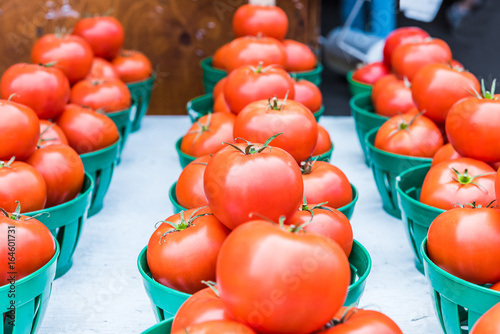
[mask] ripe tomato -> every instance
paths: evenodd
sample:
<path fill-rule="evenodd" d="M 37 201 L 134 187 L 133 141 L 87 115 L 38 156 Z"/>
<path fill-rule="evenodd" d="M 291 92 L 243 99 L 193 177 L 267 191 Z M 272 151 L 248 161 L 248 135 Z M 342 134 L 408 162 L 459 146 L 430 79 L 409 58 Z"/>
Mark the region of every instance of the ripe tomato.
<path fill-rule="evenodd" d="M 386 83 L 384 91 L 377 92 L 376 99 L 374 102 L 375 113 L 384 116 L 391 117 L 402 113 L 404 114 L 416 107 L 412 97 L 411 89 L 403 80 L 397 80 Z M 373 101 L 373 94 L 372 99 Z"/>
<path fill-rule="evenodd" d="M 213 96 L 214 102 L 220 94 L 223 93 L 225 84 L 227 80 L 227 77 L 225 77 L 218 81 L 217 83 L 214 87 L 212 94 Z"/>
<path fill-rule="evenodd" d="M 6 100 L 0 100 L 0 160 L 9 161 L 13 156 L 18 160 L 25 160 L 35 151 L 40 135 L 39 121 L 35 112 L 30 108 L 24 105 Z"/>
<path fill-rule="evenodd" d="M 174 318 L 171 331 L 174 332 L 199 323 L 218 320 L 232 320 L 229 314 L 228 314 L 222 301 L 210 286 L 195 293 L 191 296 L 181 305 Z"/>
<path fill-rule="evenodd" d="M 73 199 L 78 195 L 82 188 L 84 179 L 84 167 L 82 161 L 77 152 L 68 145 L 60 144 L 54 144 L 38 149 L 26 162 L 34 167 L 42 176 L 45 182 L 47 189 L 47 200 L 45 206 L 47 208 L 61 204 Z"/>
<path fill-rule="evenodd" d="M 312 233 L 296 233 L 276 224 L 260 220 L 254 220 L 238 227 L 229 235 L 221 248 L 217 262 L 217 282 L 220 295 L 228 311 L 233 317 L 246 323 L 260 333 L 309 333 L 319 328 L 331 319 L 344 302 L 350 281 L 350 271 L 348 259 L 341 247 L 334 241 L 326 237 Z"/>
<path fill-rule="evenodd" d="M 304 187 L 304 195 L 308 203 L 322 203 L 327 202 L 326 205 L 337 209 L 351 203 L 353 198 L 351 185 L 345 174 L 337 167 L 323 161 L 316 161 L 314 162 L 308 162 L 302 165 L 302 175 Z"/>
<path fill-rule="evenodd" d="M 196 122 L 190 128 L 186 135 L 184 135 L 181 144 L 181 151 L 189 155 L 196 157 L 215 153 L 225 146 L 224 142 L 229 143 L 234 143 L 233 130 L 236 117 L 230 113 L 210 113 L 203 116 Z"/>
<path fill-rule="evenodd" d="M 3 75 L 0 84 L 0 94 L 2 99 L 8 99 L 12 95 L 10 100 L 27 106 L 33 109 L 40 119 L 51 119 L 57 117 L 63 110 L 70 97 L 70 90 L 69 81 L 62 71 L 56 68 L 30 64 L 19 63 L 8 68 Z"/>
<path fill-rule="evenodd" d="M 288 18 L 285 12 L 280 7 L 249 4 L 246 4 L 239 7 L 234 14 L 232 23 L 233 27 L 233 31 L 236 37 L 240 37 L 249 35 L 254 36 L 262 35 L 272 37 L 282 41 L 285 37 L 288 30 Z"/>
<path fill-rule="evenodd" d="M 187 165 L 181 173 L 178 179 L 176 187 L 176 194 L 177 202 L 183 207 L 188 209 L 200 207 L 208 205 L 203 186 L 203 177 L 207 164 L 210 159 L 210 155 L 206 155 L 198 158 Z"/>
<path fill-rule="evenodd" d="M 229 43 L 227 43 L 223 45 L 223 46 L 216 50 L 212 59 L 212 64 L 211 62 L 212 67 L 217 68 L 215 69 L 225 70 L 226 68 L 226 51 L 227 51 L 229 47 Z"/>
<path fill-rule="evenodd" d="M 230 42 L 225 52 L 225 69 L 230 72 L 241 66 L 257 66 L 262 62 L 262 66 L 277 65 L 285 68 L 287 59 L 285 48 L 281 42 L 271 37 L 260 37 L 247 36 L 237 38 Z"/>
<path fill-rule="evenodd" d="M 261 100 L 253 102 L 246 106 L 238 115 L 234 124 L 233 138 L 243 138 L 252 142 L 265 142 L 266 139 L 278 133 L 283 133 L 273 140 L 273 146 L 281 148 L 288 152 L 299 163 L 310 157 L 316 145 L 318 135 L 317 122 L 310 110 L 300 103 L 290 100 L 286 101 L 273 98 L 268 100 Z"/>
<path fill-rule="evenodd" d="M 278 98 L 283 99 L 288 96 L 288 99 L 294 99 L 295 95 L 294 84 L 293 80 L 285 70 L 277 67 L 269 67 L 263 68 L 260 65 L 256 68 L 246 66 L 240 67 L 229 74 L 224 90 L 224 95 L 230 109 L 233 113 L 238 114 L 245 106 L 254 101 L 271 98 L 275 96 Z"/>
<path fill-rule="evenodd" d="M 60 144 L 69 145 L 67 138 L 63 130 L 56 124 L 46 120 L 40 120 L 40 133 L 39 146 L 43 147 L 54 144 Z"/>
<path fill-rule="evenodd" d="M 473 74 L 469 72 L 456 70 L 448 65 L 442 64 L 430 64 L 421 68 L 415 75 L 412 81 L 411 89 L 414 102 L 419 110 L 425 110 L 425 116 L 438 123 L 444 123 L 447 114 L 450 109 L 457 101 L 470 96 L 470 92 L 479 91 L 480 87 L 479 82 Z"/>
<path fill-rule="evenodd" d="M 27 163 L 12 160 L 7 162 L 0 161 L 0 207 L 10 212 L 15 211 L 17 206 L 16 201 L 19 201 L 22 205 L 22 212 L 28 212 L 37 211 L 43 209 L 45 205 L 47 197 L 47 191 L 45 182 L 42 176 L 37 170 Z"/>
<path fill-rule="evenodd" d="M 420 201 L 428 205 L 446 210 L 451 209 L 457 204 L 465 204 L 474 202 L 478 205 L 486 206 L 495 199 L 495 171 L 487 164 L 481 161 L 468 158 L 457 158 L 459 159 L 444 161 L 432 167 L 427 174 L 423 183 L 420 197 Z"/>
<path fill-rule="evenodd" d="M 386 315 L 377 311 L 342 307 L 334 318 L 334 325 L 317 334 L 373 334 L 377 333 L 384 334 L 401 334 L 403 333 L 396 323 Z"/>
<path fill-rule="evenodd" d="M 213 112 L 215 113 L 219 112 L 226 113 L 231 113 L 231 111 L 227 103 L 223 92 L 220 92 L 218 96 L 215 99 L 213 107 Z"/>
<path fill-rule="evenodd" d="M 92 63 L 91 69 L 86 79 L 92 79 L 109 80 L 120 79 L 120 78 L 113 65 L 108 61 L 102 58 L 94 57 Z"/>
<path fill-rule="evenodd" d="M 294 101 L 302 103 L 305 106 L 313 113 L 319 110 L 323 103 L 322 94 L 319 88 L 313 83 L 307 80 L 294 80 Z"/>
<path fill-rule="evenodd" d="M 368 64 L 364 64 L 364 66 L 357 68 L 353 73 L 351 79 L 355 81 L 366 84 L 372 85 L 379 80 L 385 76 L 390 74 L 389 68 L 382 62 L 375 62 Z"/>
<path fill-rule="evenodd" d="M 110 60 L 116 56 L 122 47 L 124 40 L 124 31 L 120 22 L 116 19 L 112 17 L 90 17 L 81 19 L 76 23 L 73 29 L 73 34 L 81 37 L 86 40 L 92 49 L 95 57 L 101 57 Z"/>
<path fill-rule="evenodd" d="M 126 85 L 121 80 L 107 80 L 87 79 L 79 82 L 73 86 L 71 93 L 70 102 L 73 103 L 96 110 L 100 109 L 108 113 L 125 110 L 131 106 L 131 95 Z"/>
<path fill-rule="evenodd" d="M 428 233 L 427 250 L 430 259 L 438 266 L 451 274 L 473 283 L 478 284 L 496 283 L 500 281 L 500 235 L 500 211 L 489 208 L 454 208 L 439 215 L 431 224 Z"/>
<path fill-rule="evenodd" d="M 499 205 L 500 199 L 500 166 L 499 169 L 497 171 L 495 186 L 496 191 L 497 205 Z"/>
<path fill-rule="evenodd" d="M 374 145 L 378 149 L 396 154 L 417 157 L 433 157 L 436 152 L 443 144 L 443 138 L 440 130 L 435 123 L 415 110 L 402 115 L 394 116 L 388 120 L 381 126 L 376 135 Z"/>
<path fill-rule="evenodd" d="M 285 69 L 290 72 L 299 72 L 310 71 L 315 69 L 317 65 L 317 60 L 315 55 L 309 47 L 305 44 L 292 40 L 284 40 L 283 43 L 285 49 L 286 55 L 286 62 Z"/>
<path fill-rule="evenodd" d="M 0 211 L 0 255 L 4 260 L 0 262 L 0 286 L 7 284 L 13 284 L 22 278 L 38 270 L 51 260 L 55 253 L 56 248 L 54 240 L 51 233 L 47 227 L 39 221 L 30 217 L 20 215 L 20 207 L 15 212 L 9 215 L 4 210 Z M 12 269 L 8 262 L 15 262 L 15 270 Z"/>
<path fill-rule="evenodd" d="M 423 41 L 407 43 L 399 46 L 393 51 L 391 58 L 391 67 L 394 72 L 401 77 L 405 77 L 412 81 L 414 76 L 423 66 L 434 63 L 449 63 L 452 59 L 451 51 L 447 43 L 439 39 L 427 39 Z"/>
<path fill-rule="evenodd" d="M 481 316 L 471 329 L 470 334 L 487 334 L 500 333 L 500 303 L 498 303 L 485 313 Z"/>
<path fill-rule="evenodd" d="M 79 106 L 74 104 L 68 104 L 61 116 L 57 119 L 57 123 L 64 132 L 68 140 L 70 146 L 80 154 L 96 151 L 107 147 L 115 143 L 119 140 L 119 132 L 114 122 L 107 116 Z"/>
<path fill-rule="evenodd" d="M 230 231 L 213 215 L 209 208 L 201 208 L 187 210 L 167 218 L 156 230 L 150 238 L 147 249 L 147 261 L 153 278 L 159 283 L 176 290 L 192 294 L 206 287 L 201 281 L 215 281 L 215 267 L 220 248 Z"/>
<path fill-rule="evenodd" d="M 281 215 L 290 218 L 294 215 L 302 202 L 303 186 L 300 169 L 292 156 L 285 151 L 277 147 L 269 147 L 267 141 L 264 145 L 250 144 L 242 149 L 229 146 L 216 153 L 208 163 L 204 175 L 204 188 L 210 208 L 221 222 L 231 229 L 251 219 L 250 215 L 260 215 L 277 222 Z"/>
<path fill-rule="evenodd" d="M 389 74 L 385 76 L 376 81 L 373 85 L 371 93 L 371 100 L 373 105 L 375 105 L 379 95 L 386 90 L 387 85 L 392 82 L 399 81 L 399 79 L 393 74 Z M 406 82 L 402 81 L 400 81 L 404 84 Z"/>
<path fill-rule="evenodd" d="M 325 128 L 319 124 L 318 125 L 318 139 L 314 150 L 312 154 L 313 158 L 315 156 L 321 155 L 329 151 L 332 147 L 332 142 L 330 138 L 329 134 Z"/>
<path fill-rule="evenodd" d="M 496 283 L 491 286 L 490 285 L 490 289 L 497 291 L 500 291 L 500 282 L 498 282 Z"/>
<path fill-rule="evenodd" d="M 209 321 L 197 324 L 172 332 L 174 334 L 210 334 L 214 333 L 221 334 L 256 334 L 252 329 L 245 325 L 241 323 L 235 321 L 229 320 L 219 320 L 215 321 Z"/>
<path fill-rule="evenodd" d="M 123 50 L 113 59 L 112 63 L 116 71 L 119 75 L 121 80 L 126 83 L 141 81 L 148 79 L 152 74 L 153 71 L 151 62 L 144 54 L 138 51 L 132 50 Z"/>
<path fill-rule="evenodd" d="M 435 152 L 437 153 L 434 154 L 432 162 L 431 167 L 436 165 L 441 162 L 461 158 L 462 156 L 456 152 L 452 145 L 448 143 L 444 145 Z"/>
<path fill-rule="evenodd" d="M 89 44 L 82 38 L 76 35 L 60 34 L 46 34 L 36 41 L 31 51 L 31 59 L 34 64 L 47 64 L 55 61 L 54 67 L 60 69 L 68 78 L 70 83 L 74 83 L 85 78 L 89 73 L 91 69 L 93 58 L 93 52 Z"/>
<path fill-rule="evenodd" d="M 384 47 L 383 52 L 383 56 L 384 64 L 389 68 L 391 68 L 391 62 L 392 54 L 397 47 L 404 44 L 424 41 L 431 36 L 426 32 L 420 28 L 416 27 L 403 27 L 394 30 L 387 36 Z"/>

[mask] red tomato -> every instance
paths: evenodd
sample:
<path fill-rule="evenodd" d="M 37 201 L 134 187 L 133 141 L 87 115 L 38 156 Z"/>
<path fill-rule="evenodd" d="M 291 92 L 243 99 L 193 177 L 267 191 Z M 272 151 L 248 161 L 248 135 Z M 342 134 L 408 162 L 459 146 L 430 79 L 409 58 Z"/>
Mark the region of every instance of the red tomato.
<path fill-rule="evenodd" d="M 228 237 L 221 248 L 217 262 L 217 282 L 220 295 L 228 311 L 233 317 L 246 323 L 260 333 L 309 333 L 319 328 L 331 319 L 344 302 L 350 281 L 350 271 L 348 259 L 341 247 L 329 238 L 312 233 L 295 233 L 270 222 L 255 220 L 242 225 L 235 229 Z"/>
<path fill-rule="evenodd" d="M 197 324 L 209 321 L 224 320 L 232 320 L 226 310 L 222 301 L 209 286 L 195 293 L 191 296 L 181 305 L 174 318 L 171 331 L 174 332 L 188 327 Z"/>
<path fill-rule="evenodd" d="M 225 51 L 225 69 L 230 72 L 242 66 L 257 66 L 262 62 L 263 66 L 276 65 L 280 66 L 284 68 L 286 65 L 286 52 L 282 43 L 274 38 L 268 37 L 257 37 L 248 36 L 237 38 L 230 42 Z"/>
<path fill-rule="evenodd" d="M 13 156 L 18 160 L 25 160 L 35 151 L 40 135 L 39 121 L 35 112 L 30 108 L 24 105 L 6 100 L 0 100 L 0 160 L 9 161 Z"/>
<path fill-rule="evenodd" d="M 471 329 L 470 334 L 487 334 L 500 333 L 500 303 L 498 303 L 485 313 L 481 316 Z"/>
<path fill-rule="evenodd" d="M 375 105 L 379 95 L 387 89 L 386 87 L 392 82 L 399 81 L 400 81 L 394 74 L 389 74 L 385 76 L 376 81 L 373 85 L 371 93 L 371 100 L 373 105 Z M 406 82 L 402 81 L 401 81 L 403 84 Z"/>
<path fill-rule="evenodd" d="M 498 282 L 494 284 L 489 288 L 496 291 L 500 291 L 500 282 Z"/>
<path fill-rule="evenodd" d="M 107 147 L 115 143 L 119 140 L 119 132 L 114 122 L 107 116 L 79 106 L 74 104 L 68 104 L 61 116 L 57 119 L 57 123 L 64 132 L 68 140 L 70 146 L 80 154 L 96 151 Z"/>
<path fill-rule="evenodd" d="M 334 320 L 335 324 L 327 329 L 318 333 L 319 334 L 365 334 L 401 334 L 403 333 L 396 323 L 391 319 L 382 313 L 372 310 L 368 310 L 353 308 L 342 307 L 335 317 Z"/>
<path fill-rule="evenodd" d="M 215 69 L 225 70 L 226 68 L 226 51 L 227 51 L 229 47 L 229 43 L 227 43 L 223 45 L 223 46 L 216 50 L 212 59 L 212 64 L 211 62 L 212 67 L 217 68 Z"/>
<path fill-rule="evenodd" d="M 474 202 L 478 205 L 486 206 L 495 199 L 495 172 L 489 165 L 481 161 L 468 158 L 457 158 L 459 159 L 444 161 L 432 167 L 427 174 L 423 183 L 420 197 L 420 201 L 428 205 L 446 210 L 451 209 L 457 204 L 465 204 Z"/>
<path fill-rule="evenodd" d="M 304 195 L 308 203 L 321 203 L 328 202 L 324 205 L 335 208 L 340 208 L 352 202 L 353 198 L 351 185 L 345 174 L 337 167 L 323 161 L 307 162 L 302 169 L 302 173 L 304 188 Z"/>
<path fill-rule="evenodd" d="M 376 82 L 385 76 L 390 74 L 390 70 L 387 67 L 383 62 L 375 62 L 373 63 L 367 64 L 355 70 L 352 75 L 352 80 L 365 84 L 373 85 Z"/>
<path fill-rule="evenodd" d="M 396 154 L 417 157 L 427 157 L 431 158 L 443 144 L 443 138 L 440 130 L 434 122 L 419 113 L 413 112 L 409 112 L 405 114 L 394 116 L 388 120 L 381 126 L 376 135 L 374 145 L 378 149 Z"/>
<path fill-rule="evenodd" d="M 444 145 L 435 152 L 437 153 L 434 154 L 432 162 L 431 167 L 436 165 L 441 162 L 461 158 L 462 156 L 455 151 L 452 145 L 448 143 Z"/>
<path fill-rule="evenodd" d="M 496 178 L 495 187 L 496 191 L 497 205 L 500 205 L 499 202 L 500 204 L 500 166 L 498 170 L 497 169 L 497 174 Z"/>
<path fill-rule="evenodd" d="M 96 110 L 100 109 L 108 113 L 125 110 L 131 106 L 131 95 L 126 85 L 121 80 L 105 80 L 87 79 L 81 81 L 74 85 L 71 91 L 71 95 L 70 102 L 73 103 Z"/>
<path fill-rule="evenodd" d="M 292 40 L 284 40 L 283 43 L 285 49 L 286 55 L 286 62 L 285 69 L 290 72 L 299 72 L 310 71 L 315 69 L 317 65 L 317 60 L 315 55 L 309 47 L 305 44 Z"/>
<path fill-rule="evenodd" d="M 68 145 L 60 144 L 54 144 L 38 149 L 26 162 L 34 167 L 43 177 L 47 188 L 47 200 L 45 206 L 47 208 L 61 204 L 73 199 L 79 194 L 82 188 L 84 180 L 84 167 L 82 161 L 77 152 Z"/>
<path fill-rule="evenodd" d="M 94 79 L 109 80 L 120 79 L 119 76 L 114 67 L 110 62 L 102 58 L 95 57 L 92 62 L 91 69 L 86 79 Z"/>
<path fill-rule="evenodd" d="M 429 34 L 420 28 L 416 27 L 403 27 L 394 30 L 387 36 L 384 47 L 383 51 L 383 55 L 384 63 L 388 68 L 391 68 L 391 62 L 392 54 L 397 47 L 404 44 L 415 42 L 420 42 L 430 37 Z"/>
<path fill-rule="evenodd" d="M 469 72 L 456 70 L 448 65 L 442 64 L 430 64 L 421 68 L 415 75 L 412 81 L 411 89 L 414 102 L 419 110 L 425 110 L 425 116 L 438 123 L 443 123 L 449 110 L 457 101 L 470 96 L 470 92 L 479 91 L 480 87 L 479 82 L 473 74 Z"/>
<path fill-rule="evenodd" d="M 0 84 L 0 93 L 2 99 L 10 99 L 11 101 L 23 104 L 33 109 L 40 119 L 51 119 L 57 117 L 63 110 L 70 97 L 70 90 L 69 81 L 62 71 L 56 68 L 30 64 L 19 63 L 8 68 L 3 75 Z"/>
<path fill-rule="evenodd" d="M 321 155 L 329 151 L 332 147 L 332 142 L 330 138 L 329 134 L 325 128 L 319 124 L 318 125 L 318 139 L 314 150 L 312 154 L 313 158 L 315 156 Z"/>
<path fill-rule="evenodd" d="M 232 26 L 233 24 L 233 31 L 236 37 L 240 37 L 249 35 L 254 36 L 262 35 L 272 37 L 282 41 L 285 37 L 288 30 L 288 18 L 285 12 L 280 8 L 276 6 L 269 6 L 249 4 L 244 4 L 237 9 L 233 17 Z"/>
<path fill-rule="evenodd" d="M 302 201 L 303 185 L 299 167 L 291 155 L 278 147 L 270 147 L 266 145 L 251 144 L 242 149 L 229 146 L 216 153 L 208 163 L 204 175 L 204 188 L 210 208 L 221 222 L 231 229 L 251 219 L 250 215 L 260 215 L 277 222 L 282 215 L 289 219 L 294 215 Z"/>
<path fill-rule="evenodd" d="M 43 147 L 54 144 L 60 144 L 69 145 L 67 138 L 63 130 L 56 124 L 46 120 L 40 120 L 40 133 L 39 146 Z"/>
<path fill-rule="evenodd" d="M 256 101 L 249 104 L 239 113 L 234 124 L 233 138 L 243 138 L 252 142 L 265 142 L 266 139 L 278 133 L 283 133 L 273 140 L 273 146 L 281 148 L 288 152 L 299 163 L 310 157 L 316 145 L 318 135 L 317 122 L 310 110 L 300 103 L 290 100 L 287 101 L 274 99 Z"/>
<path fill-rule="evenodd" d="M 452 59 L 449 64 L 450 66 L 456 70 L 463 71 L 465 70 L 465 67 L 458 61 L 454 59 Z"/>
<path fill-rule="evenodd" d="M 216 218 L 208 208 L 187 210 L 167 218 L 165 222 L 159 226 L 150 238 L 147 249 L 147 261 L 153 278 L 159 283 L 176 290 L 192 294 L 206 287 L 201 281 L 215 281 L 215 267 L 220 248 L 230 231 Z"/>
<path fill-rule="evenodd" d="M 81 19 L 76 23 L 73 29 L 73 34 L 81 37 L 87 41 L 92 49 L 95 56 L 104 58 L 110 60 L 116 56 L 122 47 L 124 40 L 124 31 L 120 22 L 116 19 L 112 17 L 90 17 Z"/>
<path fill-rule="evenodd" d="M 233 130 L 236 117 L 230 113 L 210 113 L 203 116 L 196 122 L 190 128 L 186 135 L 184 135 L 181 144 L 181 151 L 189 155 L 196 157 L 215 153 L 219 150 L 224 147 L 225 143 L 234 143 Z"/>
<path fill-rule="evenodd" d="M 183 207 L 188 209 L 200 207 L 208 205 L 203 186 L 203 177 L 207 164 L 211 157 L 208 155 L 200 157 L 188 164 L 183 170 L 178 179 L 176 187 L 176 194 L 177 202 Z"/>
<path fill-rule="evenodd" d="M 218 96 L 215 99 L 213 107 L 213 112 L 215 113 L 219 112 L 226 113 L 232 113 L 226 101 L 224 94 L 224 92 L 220 92 Z"/>
<path fill-rule="evenodd" d="M 323 103 L 322 94 L 319 88 L 313 83 L 307 80 L 294 80 L 294 101 L 302 103 L 305 106 L 313 113 L 319 111 Z"/>
<path fill-rule="evenodd" d="M 430 259 L 438 266 L 451 274 L 473 283 L 478 284 L 496 283 L 500 281 L 500 237 L 500 211 L 489 208 L 454 208 L 439 215 L 431 224 L 428 233 L 427 250 Z"/>
<path fill-rule="evenodd" d="M 225 320 L 221 321 L 210 321 L 196 324 L 183 329 L 171 333 L 176 334 L 211 334 L 215 333 L 220 334 L 256 334 L 252 329 L 245 325 L 241 323 L 229 320 Z"/>
<path fill-rule="evenodd" d="M 227 77 L 225 77 L 218 81 L 217 83 L 214 87 L 212 94 L 214 101 L 215 101 L 220 94 L 223 93 L 225 84 L 227 80 Z"/>
<path fill-rule="evenodd" d="M 0 262 L 0 286 L 8 284 L 15 285 L 18 280 L 38 270 L 50 261 L 54 255 L 56 248 L 54 240 L 51 233 L 46 226 L 36 219 L 23 216 L 19 214 L 20 209 L 9 215 L 4 212 L 0 212 L 0 255 L 4 260 Z M 15 267 L 13 270 L 9 262 L 13 262 Z"/>
<path fill-rule="evenodd" d="M 386 84 L 384 90 L 377 93 L 374 105 L 375 113 L 384 116 L 390 117 L 406 113 L 415 108 L 415 105 L 412 97 L 411 88 L 406 83 L 401 80 L 396 80 Z"/>
<path fill-rule="evenodd" d="M 273 97 L 283 99 L 288 96 L 288 99 L 294 99 L 295 95 L 294 84 L 293 80 L 287 72 L 280 68 L 274 67 L 261 68 L 260 64 L 257 68 L 246 66 L 240 67 L 229 74 L 224 90 L 224 95 L 230 109 L 233 113 L 237 114 L 247 105 L 252 102 Z"/>
<path fill-rule="evenodd" d="M 40 173 L 34 168 L 28 164 L 23 162 L 13 161 L 6 162 L 0 161 L 0 207 L 7 211 L 11 212 L 15 211 L 17 206 L 16 201 L 19 201 L 22 205 L 22 212 L 28 212 L 37 211 L 43 209 L 45 205 L 47 197 L 47 191 L 44 179 Z"/>
<path fill-rule="evenodd" d="M 36 41 L 31 51 L 31 59 L 34 64 L 46 64 L 55 62 L 54 67 L 60 69 L 67 77 L 72 84 L 85 78 L 89 73 L 91 69 L 93 58 L 93 52 L 89 44 L 81 37 L 74 35 L 46 34 Z"/>
<path fill-rule="evenodd" d="M 399 46 L 393 51 L 391 58 L 392 70 L 401 77 L 405 77 L 412 81 L 414 76 L 423 66 L 434 63 L 449 63 L 452 59 L 451 51 L 447 43 L 439 39 L 427 39 L 423 41 L 407 43 Z"/>
<path fill-rule="evenodd" d="M 151 77 L 153 71 L 151 62 L 144 54 L 138 51 L 132 50 L 123 50 L 113 59 L 112 63 L 116 71 L 119 75 L 121 80 L 126 83 L 141 81 L 145 80 Z"/>

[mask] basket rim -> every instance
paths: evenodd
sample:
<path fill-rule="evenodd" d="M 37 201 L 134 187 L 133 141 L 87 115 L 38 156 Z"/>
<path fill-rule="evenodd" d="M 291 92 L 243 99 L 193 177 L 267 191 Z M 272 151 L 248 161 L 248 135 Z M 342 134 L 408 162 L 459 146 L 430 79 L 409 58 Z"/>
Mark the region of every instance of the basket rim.
<path fill-rule="evenodd" d="M 161 321 L 150 327 L 142 332 L 140 333 L 142 334 L 146 334 L 150 332 L 151 331 L 159 329 L 163 329 L 163 327 L 170 325 L 172 325 L 174 318 L 175 317 L 171 317 Z"/>
<path fill-rule="evenodd" d="M 346 77 L 347 77 L 347 80 L 350 84 L 360 86 L 358 87 L 368 88 L 372 88 L 373 86 L 373 84 L 368 84 L 357 81 L 351 78 L 355 70 L 354 68 L 353 70 L 349 71 Z"/>
<path fill-rule="evenodd" d="M 362 253 L 364 257 L 365 256 L 367 260 L 367 264 L 368 264 L 365 272 L 358 280 L 353 283 L 349 285 L 348 291 L 354 290 L 356 288 L 364 282 L 367 278 L 372 268 L 372 260 L 370 255 L 368 251 L 360 242 L 355 239 L 353 239 L 353 246 L 355 245 L 360 248 L 360 249 Z"/>
<path fill-rule="evenodd" d="M 371 94 L 371 92 L 365 92 L 354 95 L 350 98 L 349 103 L 350 108 L 356 113 L 371 117 L 379 120 L 383 120 L 385 121 L 389 119 L 389 117 L 380 115 L 373 112 L 369 111 L 364 108 L 357 105 L 357 104 L 359 100 L 364 99 L 370 98 Z"/>
<path fill-rule="evenodd" d="M 122 140 L 122 137 L 120 133 L 119 132 L 119 137 L 117 141 L 110 145 L 99 150 L 94 151 L 82 154 L 80 154 L 80 156 L 82 159 L 83 161 L 83 158 L 89 158 L 94 157 L 99 155 L 108 153 L 118 148 Z"/>
<path fill-rule="evenodd" d="M 128 88 L 133 87 L 141 85 L 146 83 L 150 83 L 152 81 L 156 78 L 156 73 L 153 71 L 151 75 L 147 78 L 142 80 L 134 81 L 133 82 L 125 83 Z"/>
<path fill-rule="evenodd" d="M 131 101 L 131 105 L 127 108 L 111 112 L 104 113 L 111 118 L 112 115 L 114 117 L 124 115 L 128 113 L 132 110 L 135 101 L 132 98 Z"/>

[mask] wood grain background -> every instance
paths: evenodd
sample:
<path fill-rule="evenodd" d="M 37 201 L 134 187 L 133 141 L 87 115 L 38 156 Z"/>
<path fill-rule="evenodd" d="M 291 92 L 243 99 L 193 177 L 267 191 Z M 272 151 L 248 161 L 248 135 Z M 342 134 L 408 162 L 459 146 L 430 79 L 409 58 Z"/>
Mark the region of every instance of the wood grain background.
<path fill-rule="evenodd" d="M 231 27 L 232 16 L 237 7 L 248 2 L 244 0 L 79 0 L 0 0 L 0 49 L 0 73 L 13 64 L 19 62 L 30 62 L 30 49 L 37 38 L 45 33 L 53 33 L 56 26 L 71 27 L 76 21 L 79 14 L 96 14 L 108 12 L 121 21 L 125 29 L 125 48 L 141 50 L 150 58 L 157 75 L 150 106 L 149 114 L 186 114 L 185 105 L 188 100 L 204 93 L 201 79 L 202 75 L 199 63 L 204 57 L 212 55 L 217 48 L 233 38 Z M 290 30 L 287 36 L 317 48 L 319 32 L 320 0 L 278 0 L 276 4 L 285 10 L 290 20 Z"/>

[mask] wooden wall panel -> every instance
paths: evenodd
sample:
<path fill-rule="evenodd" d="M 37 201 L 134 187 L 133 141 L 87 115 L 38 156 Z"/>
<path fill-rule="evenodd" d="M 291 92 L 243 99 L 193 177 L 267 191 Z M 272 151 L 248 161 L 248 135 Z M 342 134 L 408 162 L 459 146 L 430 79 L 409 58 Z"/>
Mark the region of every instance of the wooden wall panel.
<path fill-rule="evenodd" d="M 248 2 L 244 0 L 50 0 L 0 0 L 0 48 L 0 73 L 15 62 L 28 62 L 30 50 L 37 37 L 44 33 L 52 33 L 56 26 L 71 27 L 77 19 L 78 14 L 94 14 L 108 11 L 123 23 L 126 35 L 125 48 L 141 50 L 150 58 L 157 75 L 149 112 L 151 114 L 185 114 L 185 103 L 191 98 L 203 94 L 202 75 L 199 63 L 201 59 L 212 54 L 219 46 L 233 38 L 231 27 L 232 16 L 237 7 Z M 277 4 L 287 12 L 290 20 L 290 29 L 288 37 L 307 43 L 313 47 L 318 47 L 320 0 L 278 0 Z"/>

